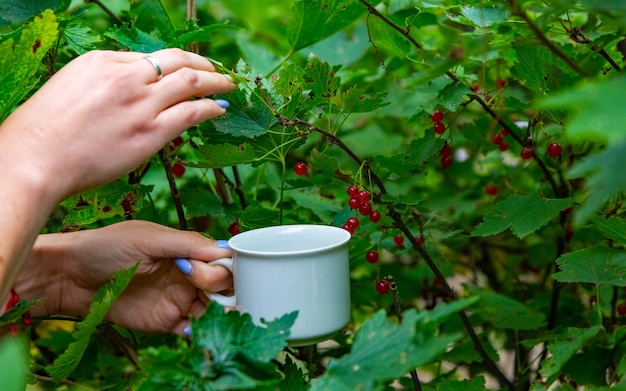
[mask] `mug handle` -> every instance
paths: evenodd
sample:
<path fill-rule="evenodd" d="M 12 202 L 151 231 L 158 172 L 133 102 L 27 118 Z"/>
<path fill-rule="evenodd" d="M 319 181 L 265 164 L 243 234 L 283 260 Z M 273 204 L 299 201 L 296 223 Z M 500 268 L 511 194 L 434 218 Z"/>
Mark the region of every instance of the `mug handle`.
<path fill-rule="evenodd" d="M 218 293 L 205 291 L 206 296 L 211 300 L 216 302 L 223 306 L 228 307 L 236 307 L 236 295 L 228 296 Z M 207 263 L 213 265 L 220 265 L 226 267 L 233 274 L 233 262 L 232 258 L 223 258 Z"/>

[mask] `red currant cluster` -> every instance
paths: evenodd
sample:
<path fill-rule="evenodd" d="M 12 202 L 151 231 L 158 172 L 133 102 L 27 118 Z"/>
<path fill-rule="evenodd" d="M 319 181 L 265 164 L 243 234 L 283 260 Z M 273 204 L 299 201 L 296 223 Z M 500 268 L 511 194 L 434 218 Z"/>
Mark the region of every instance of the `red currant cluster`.
<path fill-rule="evenodd" d="M 452 149 L 449 143 L 446 142 L 442 148 L 439 152 L 440 158 L 440 163 L 443 168 L 448 168 L 453 164 L 452 153 Z"/>
<path fill-rule="evenodd" d="M 371 222 L 376 223 L 381 220 L 381 215 L 379 211 L 374 210 L 370 201 L 371 197 L 369 192 L 365 190 L 361 190 L 354 185 L 350 185 L 347 190 L 347 192 L 350 197 L 348 203 L 351 209 L 356 210 L 363 216 L 368 216 Z M 342 227 L 353 234 L 359 225 L 359 221 L 357 217 L 350 217 Z"/>
<path fill-rule="evenodd" d="M 506 129 L 502 129 L 501 131 L 493 135 L 492 140 L 493 143 L 499 147 L 500 151 L 504 152 L 508 150 L 509 149 L 509 145 L 504 141 L 504 136 L 508 135 L 508 131 Z"/>
<path fill-rule="evenodd" d="M 434 124 L 433 128 L 435 133 L 440 135 L 444 133 L 446 129 L 445 125 L 442 122 L 444 115 L 442 111 L 438 110 L 437 110 L 431 115 L 431 119 L 434 123 Z"/>

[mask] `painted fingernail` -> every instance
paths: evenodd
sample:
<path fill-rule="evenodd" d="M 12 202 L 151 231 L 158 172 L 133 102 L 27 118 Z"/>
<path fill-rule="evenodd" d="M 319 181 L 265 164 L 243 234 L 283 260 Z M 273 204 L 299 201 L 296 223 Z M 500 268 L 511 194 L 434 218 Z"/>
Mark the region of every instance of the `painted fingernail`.
<path fill-rule="evenodd" d="M 175 260 L 175 262 L 178 268 L 186 275 L 190 275 L 192 271 L 192 266 L 191 262 L 187 259 L 181 258 Z"/>
<path fill-rule="evenodd" d="M 217 240 L 215 243 L 217 247 L 224 249 L 230 249 L 230 248 L 229 244 L 227 240 Z"/>
<path fill-rule="evenodd" d="M 228 108 L 230 104 L 229 103 L 228 101 L 220 99 L 215 100 L 215 101 L 221 108 L 226 109 Z"/>
<path fill-rule="evenodd" d="M 191 326 L 188 326 L 184 328 L 183 333 L 184 335 L 188 337 L 191 336 Z"/>

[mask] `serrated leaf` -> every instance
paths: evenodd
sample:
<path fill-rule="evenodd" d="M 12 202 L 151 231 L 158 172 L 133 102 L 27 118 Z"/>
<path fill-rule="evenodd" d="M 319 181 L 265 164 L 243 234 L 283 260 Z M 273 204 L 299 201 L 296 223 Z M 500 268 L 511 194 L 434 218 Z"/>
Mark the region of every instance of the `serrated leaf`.
<path fill-rule="evenodd" d="M 618 286 L 626 286 L 626 251 L 602 246 L 596 246 L 587 248 L 564 254 L 555 261 L 561 270 L 551 276 L 557 281 L 571 283 L 592 283 L 597 285 L 604 284 Z"/>
<path fill-rule="evenodd" d="M 353 390 L 357 389 L 368 390 L 376 389 L 387 381 L 404 375 L 414 368 L 427 363 L 447 349 L 450 344 L 459 339 L 460 335 L 431 335 L 433 328 L 431 323 L 424 327 L 427 331 L 417 326 L 419 315 L 415 310 L 410 310 L 403 313 L 403 321 L 400 325 L 393 323 L 388 320 L 384 311 L 379 311 L 364 323 L 361 328 L 357 330 L 351 352 L 335 360 L 331 360 L 325 373 L 312 383 L 311 390 Z"/>
<path fill-rule="evenodd" d="M 608 80 L 596 82 L 587 82 L 568 90 L 561 87 L 562 92 L 546 98 L 539 102 L 541 108 L 564 110 L 573 113 L 566 123 L 568 136 L 575 140 L 595 140 L 602 141 L 606 140 L 610 142 L 626 140 L 626 135 L 621 117 L 623 110 L 622 98 L 623 92 L 626 88 L 626 75 L 620 73 L 615 77 Z"/>
<path fill-rule="evenodd" d="M 548 343 L 547 348 L 552 356 L 543 361 L 539 373 L 543 376 L 547 377 L 547 383 L 549 384 L 557 378 L 561 374 L 563 367 L 572 357 L 580 349 L 592 338 L 596 336 L 603 328 L 600 326 L 594 326 L 585 329 L 575 328 L 569 328 L 554 342 Z"/>
<path fill-rule="evenodd" d="M 296 391 L 305 390 L 308 383 L 308 379 L 307 378 L 300 367 L 295 363 L 293 361 L 289 355 L 287 355 L 285 361 L 283 372 L 284 377 L 278 385 L 276 389 L 283 391 Z"/>
<path fill-rule="evenodd" d="M 398 34 L 398 32 L 383 21 L 377 18 L 369 22 L 369 27 L 372 41 L 377 47 L 381 48 L 400 58 L 406 58 L 412 51 L 412 47 L 410 43 L 402 34 Z"/>
<path fill-rule="evenodd" d="M 592 155 L 575 164 L 568 173 L 568 177 L 573 178 L 585 178 L 585 184 L 589 193 L 582 206 L 578 208 L 574 216 L 574 220 L 576 224 L 580 224 L 584 222 L 596 211 L 612 197 L 621 193 L 626 189 L 626 170 L 616 170 L 615 167 L 623 167 L 626 163 L 626 141 L 614 144 L 610 144 L 606 151 Z"/>
<path fill-rule="evenodd" d="M 494 205 L 492 209 L 485 214 L 484 221 L 477 226 L 472 233 L 473 236 L 486 236 L 498 234 L 510 228 L 512 233 L 521 239 L 530 234 L 536 231 L 558 216 L 560 212 L 566 209 L 572 205 L 572 199 L 547 199 L 534 195 L 526 196 L 517 194 L 513 194 Z"/>
<path fill-rule="evenodd" d="M 224 144 L 213 145 L 215 144 L 203 145 L 198 148 L 205 158 L 202 161 L 194 162 L 192 166 L 206 168 L 219 168 L 228 167 L 251 162 L 255 159 L 256 155 L 253 146 L 247 143 L 238 145 Z"/>
<path fill-rule="evenodd" d="M 453 83 L 447 84 L 441 92 L 437 103 L 444 107 L 448 111 L 454 112 L 460 107 L 467 98 L 467 94 L 470 92 L 466 85 L 462 83 L 458 82 L 459 83 Z"/>
<path fill-rule="evenodd" d="M 620 218 L 616 217 L 611 217 L 607 218 L 600 216 L 595 216 L 590 220 L 596 227 L 603 234 L 605 238 L 621 244 L 626 244 L 626 221 Z"/>
<path fill-rule="evenodd" d="M 46 10 L 50 10 L 54 12 L 60 12 L 66 10 L 69 6 L 72 0 L 41 0 L 37 1 L 27 0 L 0 0 L 0 25 L 3 25 L 15 23 L 20 23 L 39 15 Z"/>
<path fill-rule="evenodd" d="M 305 69 L 305 73 L 304 77 L 305 83 L 305 88 L 311 91 L 311 96 L 315 102 L 322 102 L 327 100 L 336 95 L 340 85 L 340 78 L 336 76 L 336 72 L 339 70 L 341 66 L 331 66 L 326 62 L 322 61 L 316 57 L 309 58 L 309 60 Z"/>
<path fill-rule="evenodd" d="M 185 48 L 192 42 L 210 42 L 214 37 L 214 33 L 220 32 L 226 30 L 241 30 L 242 28 L 233 24 L 229 21 L 225 21 L 227 22 L 200 27 L 196 26 L 190 31 L 181 34 L 169 43 L 170 48 L 175 45 L 176 47 Z"/>
<path fill-rule="evenodd" d="M 62 34 L 69 46 L 80 55 L 97 48 L 94 43 L 101 41 L 101 37 L 90 28 L 88 26 L 78 23 L 72 23 L 63 29 Z"/>
<path fill-rule="evenodd" d="M 350 113 L 357 113 L 370 112 L 378 108 L 388 105 L 390 103 L 383 100 L 387 96 L 387 92 L 379 92 L 372 94 L 367 94 L 361 89 L 355 86 L 353 86 L 343 93 L 343 111 Z"/>
<path fill-rule="evenodd" d="M 122 26 L 111 28 L 102 34 L 116 41 L 117 45 L 121 48 L 127 49 L 138 52 L 149 53 L 167 48 L 167 42 L 156 35 L 145 32 L 133 26 L 131 27 L 126 24 Z"/>
<path fill-rule="evenodd" d="M 488 27 L 494 24 L 503 22 L 509 19 L 510 13 L 508 7 L 502 5 L 486 6 L 464 5 L 461 9 L 461 14 L 478 27 Z"/>
<path fill-rule="evenodd" d="M 11 38 L 0 43 L 0 124 L 17 104 L 27 96 L 35 85 L 36 80 L 34 76 L 48 50 L 57 42 L 58 26 L 55 14 L 50 10 L 46 10 L 23 28 L 19 42 L 15 44 Z"/>
<path fill-rule="evenodd" d="M 339 30 L 344 28 L 359 17 L 365 10 L 363 6 L 357 1 L 347 0 L 297 0 L 292 7 L 291 18 L 287 28 L 288 38 L 292 52 L 294 52 L 330 36 Z"/>
<path fill-rule="evenodd" d="M 265 227 L 278 224 L 280 216 L 278 210 L 269 210 L 257 204 L 251 204 L 246 207 L 241 216 L 241 226 L 248 230 L 256 228 Z"/>
<path fill-rule="evenodd" d="M 246 93 L 243 89 L 239 89 L 231 93 L 224 95 L 224 99 L 228 100 L 230 104 L 229 110 L 223 115 L 213 120 L 212 122 L 217 131 L 237 137 L 242 137 L 253 138 L 265 134 L 273 125 L 277 123 L 277 120 L 271 111 L 258 95 L 253 94 L 248 101 Z"/>
<path fill-rule="evenodd" d="M 496 329 L 529 330 L 537 329 L 543 326 L 545 322 L 545 315 L 534 311 L 530 308 L 516 300 L 507 296 L 501 295 L 494 292 L 480 292 L 480 300 L 478 304 L 473 307 L 473 312 L 486 321 L 491 322 Z"/>
<path fill-rule="evenodd" d="M 149 33 L 155 31 L 159 33 L 163 36 L 171 32 L 174 28 L 171 18 L 165 6 L 161 0 L 144 0 L 140 1 L 135 1 L 131 3 L 130 11 L 132 18 L 133 26 L 141 30 Z"/>
<path fill-rule="evenodd" d="M 299 208 L 309 209 L 323 222 L 328 223 L 332 222 L 334 215 L 342 208 L 336 202 L 329 202 L 329 199 L 321 197 L 321 195 L 315 190 L 313 191 L 293 191 L 288 193 L 291 198 L 295 201 Z"/>
<path fill-rule="evenodd" d="M 139 260 L 134 266 L 128 269 L 122 269 L 114 273 L 110 282 L 98 289 L 93 297 L 89 312 L 85 319 L 78 323 L 73 334 L 74 341 L 68 347 L 66 351 L 55 359 L 54 362 L 46 367 L 46 371 L 56 383 L 70 376 L 79 363 L 86 349 L 92 334 L 101 323 L 111 307 L 119 296 L 124 290 L 132 278 L 140 263 Z"/>
<path fill-rule="evenodd" d="M 22 299 L 18 302 L 14 304 L 11 308 L 0 317 L 0 326 L 21 321 L 23 315 L 30 309 L 41 302 L 44 299 L 38 299 L 30 301 Z"/>
<path fill-rule="evenodd" d="M 483 391 L 486 389 L 485 385 L 486 382 L 484 376 L 477 376 L 469 380 L 462 380 L 446 379 L 442 381 L 437 383 L 436 391 Z"/>
<path fill-rule="evenodd" d="M 538 96 L 542 96 L 549 92 L 560 90 L 572 86 L 577 79 L 576 75 L 561 68 L 560 60 L 555 57 L 546 47 L 538 45 L 521 45 L 514 48 L 517 56 L 516 64 L 511 71 L 527 87 Z"/>

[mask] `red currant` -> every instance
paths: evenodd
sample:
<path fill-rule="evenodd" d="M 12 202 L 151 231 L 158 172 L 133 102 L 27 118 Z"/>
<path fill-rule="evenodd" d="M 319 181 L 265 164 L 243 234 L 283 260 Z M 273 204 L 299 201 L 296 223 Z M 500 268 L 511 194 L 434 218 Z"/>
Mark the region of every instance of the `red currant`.
<path fill-rule="evenodd" d="M 372 250 L 371 250 L 366 253 L 366 260 L 367 262 L 372 264 L 377 263 L 379 259 L 379 255 L 378 251 Z"/>
<path fill-rule="evenodd" d="M 502 142 L 499 146 L 500 151 L 505 152 L 503 151 L 507 151 L 509 147 L 507 143 Z"/>
<path fill-rule="evenodd" d="M 361 203 L 365 203 L 369 202 L 371 198 L 369 192 L 365 190 L 361 190 L 363 191 L 360 191 L 357 197 L 357 198 Z"/>
<path fill-rule="evenodd" d="M 297 175 L 301 176 L 306 174 L 307 172 L 307 167 L 306 163 L 302 162 L 297 162 L 294 167 L 294 170 Z"/>
<path fill-rule="evenodd" d="M 342 228 L 350 233 L 350 234 L 354 234 L 355 231 L 355 227 L 352 226 L 347 223 L 345 223 L 342 227 Z"/>
<path fill-rule="evenodd" d="M 376 291 L 380 294 L 382 295 L 388 293 L 390 287 L 388 282 L 384 280 L 383 280 L 376 282 Z"/>
<path fill-rule="evenodd" d="M 361 204 L 359 200 L 356 198 L 350 198 L 349 201 L 349 205 L 351 209 L 358 209 Z"/>
<path fill-rule="evenodd" d="M 548 155 L 555 158 L 560 156 L 562 152 L 562 148 L 560 144 L 556 143 L 552 143 L 548 145 L 547 150 Z"/>
<path fill-rule="evenodd" d="M 597 303 L 597 299 L 598 300 L 596 295 L 592 295 L 594 296 L 591 296 L 589 302 L 590 300 L 590 305 L 593 305 Z"/>
<path fill-rule="evenodd" d="M 185 173 L 186 169 L 184 165 L 183 164 L 179 162 L 175 162 L 172 166 L 172 174 L 176 177 L 182 177 Z"/>
<path fill-rule="evenodd" d="M 404 242 L 404 236 L 401 234 L 396 234 L 393 239 L 395 244 L 398 246 L 402 246 Z"/>
<path fill-rule="evenodd" d="M 501 78 L 498 78 L 497 80 L 497 84 L 498 88 L 504 88 L 506 85 L 506 80 Z"/>
<path fill-rule="evenodd" d="M 346 222 L 346 224 L 352 227 L 356 230 L 356 228 L 358 228 L 360 223 L 358 218 L 354 217 L 350 217 Z"/>
<path fill-rule="evenodd" d="M 441 122 L 436 122 L 434 125 L 434 132 L 437 134 L 442 134 L 444 133 L 446 128 L 444 124 Z"/>
<path fill-rule="evenodd" d="M 498 194 L 498 187 L 494 184 L 487 184 L 485 187 L 485 193 L 489 195 L 494 196 Z"/>
<path fill-rule="evenodd" d="M 478 83 L 474 83 L 472 86 L 472 91 L 476 93 L 480 91 L 480 89 L 481 89 L 479 84 Z"/>
<path fill-rule="evenodd" d="M 507 129 L 503 128 L 502 127 L 501 132 L 502 136 L 507 136 L 509 133 Z"/>
<path fill-rule="evenodd" d="M 359 206 L 359 213 L 364 216 L 367 216 L 371 214 L 372 212 L 372 205 L 369 203 L 364 203 Z"/>
<path fill-rule="evenodd" d="M 357 196 L 359 193 L 359 191 L 357 187 L 353 185 L 350 185 L 347 189 L 347 194 L 352 198 L 357 197 Z"/>
<path fill-rule="evenodd" d="M 424 238 L 422 236 L 418 236 L 416 237 L 415 238 L 415 239 L 417 243 L 419 246 L 423 246 L 424 242 Z"/>
<path fill-rule="evenodd" d="M 503 141 L 503 138 L 501 133 L 496 133 L 492 138 L 492 142 L 497 145 L 501 145 Z"/>
<path fill-rule="evenodd" d="M 442 156 L 450 156 L 451 154 L 451 145 L 446 142 L 442 148 L 439 152 L 439 155 Z"/>
<path fill-rule="evenodd" d="M 444 168 L 448 168 L 453 165 L 453 160 L 451 156 L 442 156 L 440 162 L 442 167 Z"/>
<path fill-rule="evenodd" d="M 431 120 L 436 123 L 438 123 L 442 121 L 444 116 L 443 112 L 439 110 L 436 110 L 431 116 Z"/>
<path fill-rule="evenodd" d="M 369 214 L 369 218 L 371 222 L 376 223 L 380 221 L 381 217 L 381 216 L 380 212 L 374 210 Z"/>
<path fill-rule="evenodd" d="M 528 147 L 524 147 L 521 152 L 520 155 L 522 159 L 527 160 L 531 158 L 533 154 L 533 153 L 532 149 Z"/>
<path fill-rule="evenodd" d="M 172 144 L 176 147 L 180 146 L 183 142 L 183 139 L 180 135 L 172 140 Z"/>
<path fill-rule="evenodd" d="M 241 232 L 240 229 L 239 223 L 238 221 L 234 221 L 228 228 L 227 231 L 232 235 L 236 235 L 240 233 Z"/>
<path fill-rule="evenodd" d="M 626 314 L 626 303 L 622 303 L 618 305 L 617 310 L 618 314 L 621 316 L 625 316 Z"/>

